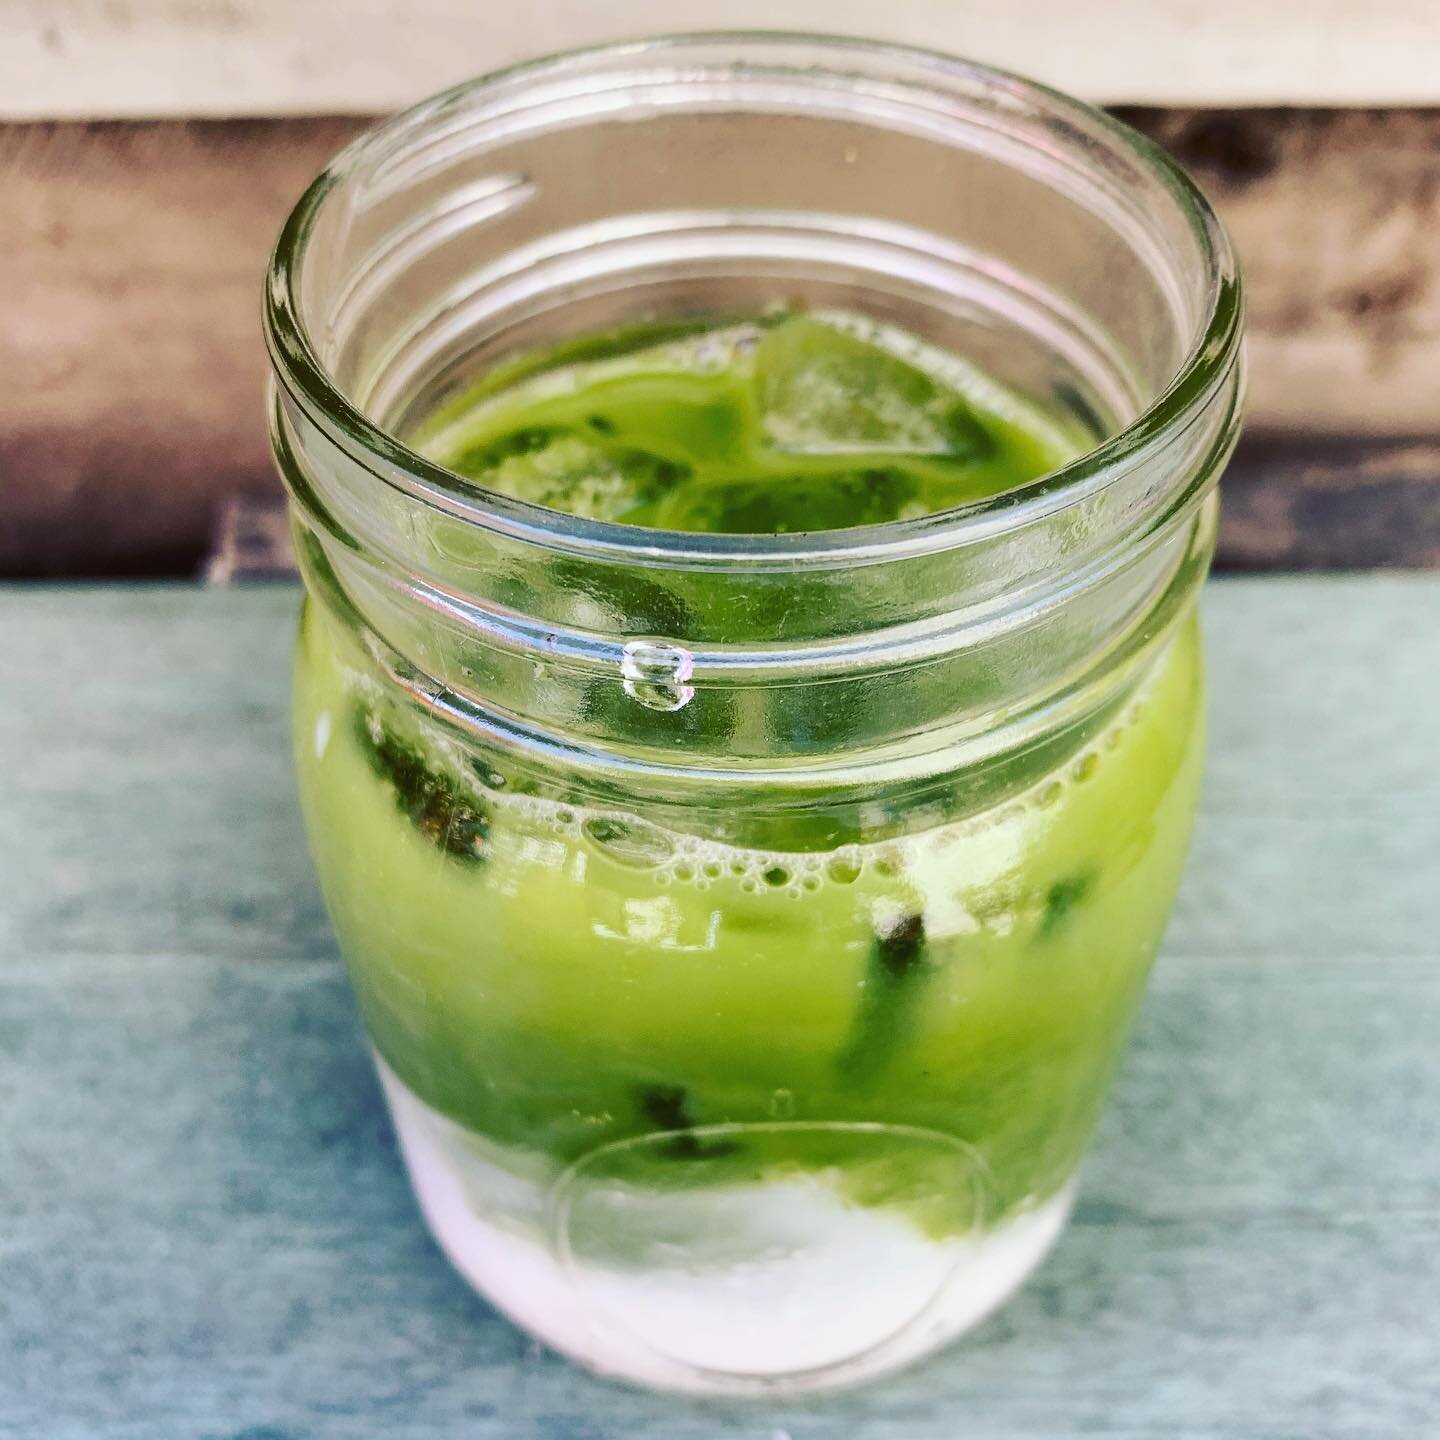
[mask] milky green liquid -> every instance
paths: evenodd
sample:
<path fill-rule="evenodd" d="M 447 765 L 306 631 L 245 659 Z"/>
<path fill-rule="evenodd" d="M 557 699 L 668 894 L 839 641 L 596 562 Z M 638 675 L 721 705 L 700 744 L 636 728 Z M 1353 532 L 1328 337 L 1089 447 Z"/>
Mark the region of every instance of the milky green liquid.
<path fill-rule="evenodd" d="M 422 430 L 428 452 L 492 490 L 585 517 L 674 530 L 722 533 L 788 533 L 834 529 L 924 515 L 1013 488 L 1063 463 L 1087 438 L 943 351 L 845 313 L 778 315 L 663 338 L 647 329 L 583 341 L 508 368 L 434 418 Z"/>
<path fill-rule="evenodd" d="M 582 782 L 533 783 L 387 696 L 346 624 L 312 603 L 302 630 L 295 697 L 296 753 L 312 849 L 372 1039 L 387 1065 L 413 1093 L 526 1174 L 554 1173 L 605 1145 L 662 1133 L 624 1162 L 626 1184 L 700 1186 L 822 1173 L 847 1204 L 889 1209 L 936 1238 L 1001 1219 L 1053 1196 L 1072 1177 L 1087 1143 L 1175 894 L 1193 812 L 1201 749 L 1199 643 L 1193 620 L 1178 631 L 1138 687 L 1083 744 L 939 819 L 895 803 L 827 848 L 798 828 L 756 827 L 754 845 L 723 845 L 703 812 L 679 824 L 590 799 Z M 847 317 L 770 317 L 686 335 L 600 337 L 511 368 L 432 418 L 419 434 L 430 452 L 487 487 L 574 513 L 671 528 L 741 531 L 833 528 L 923 513 L 1010 488 L 1056 465 L 1081 442 L 1070 430 L 955 360 Z M 973 1174 L 959 1185 L 940 1149 L 910 1143 L 921 1132 L 963 1141 Z"/>

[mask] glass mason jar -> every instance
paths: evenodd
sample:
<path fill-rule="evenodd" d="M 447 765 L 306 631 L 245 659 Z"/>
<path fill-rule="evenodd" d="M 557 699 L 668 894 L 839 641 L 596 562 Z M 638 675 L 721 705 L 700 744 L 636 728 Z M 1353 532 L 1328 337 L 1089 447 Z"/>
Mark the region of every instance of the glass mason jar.
<path fill-rule="evenodd" d="M 1239 285 L 1228 243 L 1203 197 L 1158 149 L 1102 113 L 1011 76 L 942 56 L 847 40 L 723 34 L 628 44 L 534 63 L 448 91 L 361 137 L 312 185 L 286 223 L 268 277 L 266 321 L 275 374 L 272 426 L 308 596 L 296 667 L 295 750 L 311 844 L 422 1210 L 453 1264 L 494 1304 L 541 1339 L 596 1369 L 660 1387 L 707 1392 L 794 1390 L 850 1382 L 908 1362 L 975 1323 L 1013 1291 L 1053 1243 L 1174 898 L 1192 818 L 1202 747 L 1202 680 L 1194 601 L 1213 551 L 1217 478 L 1235 439 L 1241 388 Z M 755 313 L 774 303 L 841 305 L 908 328 L 1084 427 L 1094 447 L 1022 489 L 914 520 L 785 536 L 677 533 L 576 518 L 489 492 L 420 454 L 416 427 L 502 362 L 557 340 L 658 316 Z"/>

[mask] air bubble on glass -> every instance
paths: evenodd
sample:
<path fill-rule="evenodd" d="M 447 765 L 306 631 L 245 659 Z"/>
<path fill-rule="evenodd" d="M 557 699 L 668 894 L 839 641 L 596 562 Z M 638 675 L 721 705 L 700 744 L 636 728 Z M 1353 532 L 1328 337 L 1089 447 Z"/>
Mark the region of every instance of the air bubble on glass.
<path fill-rule="evenodd" d="M 694 697 L 695 689 L 688 683 L 693 673 L 693 656 L 682 646 L 647 640 L 632 640 L 623 647 L 621 669 L 625 691 L 630 697 L 648 708 L 662 712 L 680 710 Z"/>
<path fill-rule="evenodd" d="M 670 839 L 658 828 L 631 817 L 591 816 L 580 826 L 584 836 L 607 857 L 626 865 L 641 867 L 659 866 L 672 858 L 673 848 Z"/>
<path fill-rule="evenodd" d="M 795 1098 L 793 1092 L 788 1088 L 782 1087 L 776 1089 L 772 1094 L 769 1105 L 769 1113 L 772 1118 L 778 1120 L 784 1120 L 792 1118 L 795 1112 Z"/>

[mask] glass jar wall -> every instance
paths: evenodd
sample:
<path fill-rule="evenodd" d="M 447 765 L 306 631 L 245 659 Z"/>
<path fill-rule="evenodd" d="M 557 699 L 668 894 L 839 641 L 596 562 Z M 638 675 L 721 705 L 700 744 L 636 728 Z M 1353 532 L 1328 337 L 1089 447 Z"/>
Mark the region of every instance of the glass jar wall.
<path fill-rule="evenodd" d="M 974 1323 L 1015 1289 L 1054 1240 L 1179 881 L 1202 754 L 1201 669 L 1193 600 L 1214 546 L 1214 483 L 1235 439 L 1240 387 L 1238 286 L 1225 238 L 1200 196 L 1157 150 L 1112 120 L 1050 92 L 964 62 L 852 41 L 723 35 L 655 41 L 563 57 L 463 86 L 387 123 L 347 150 L 298 204 L 278 244 L 267 291 L 275 451 L 289 488 L 308 598 L 296 669 L 296 757 L 313 852 L 425 1217 L 459 1270 L 521 1325 L 594 1368 L 670 1389 L 745 1392 L 842 1384 L 904 1364 Z M 775 311 L 862 315 L 972 364 L 1074 441 L 1054 467 L 1000 493 L 886 523 L 768 535 L 646 528 L 552 510 L 465 477 L 426 441 L 468 395 L 573 337 Z"/>

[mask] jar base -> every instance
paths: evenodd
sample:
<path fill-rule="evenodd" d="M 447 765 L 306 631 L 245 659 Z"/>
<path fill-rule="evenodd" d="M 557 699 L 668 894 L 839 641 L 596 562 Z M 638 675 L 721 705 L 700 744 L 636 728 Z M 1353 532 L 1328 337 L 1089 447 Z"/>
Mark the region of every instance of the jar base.
<path fill-rule="evenodd" d="M 410 1181 L 430 1231 L 457 1271 L 492 1305 L 542 1342 L 595 1373 L 654 1389 L 702 1395 L 785 1395 L 852 1385 L 903 1368 L 975 1326 L 1012 1295 L 1058 1239 L 1074 1200 L 1074 1182 L 1049 1199 L 990 1228 L 959 1237 L 929 1238 L 903 1217 L 848 1204 L 821 1186 L 790 1180 L 728 1189 L 718 1200 L 709 1238 L 723 1237 L 738 1215 L 747 1223 L 762 1221 L 768 1241 L 717 1263 L 685 1253 L 664 1267 L 597 1263 L 578 1253 L 565 1230 L 554 1230 L 554 1175 L 533 1175 L 496 1162 L 496 1152 L 422 1101 L 377 1059 Z"/>

